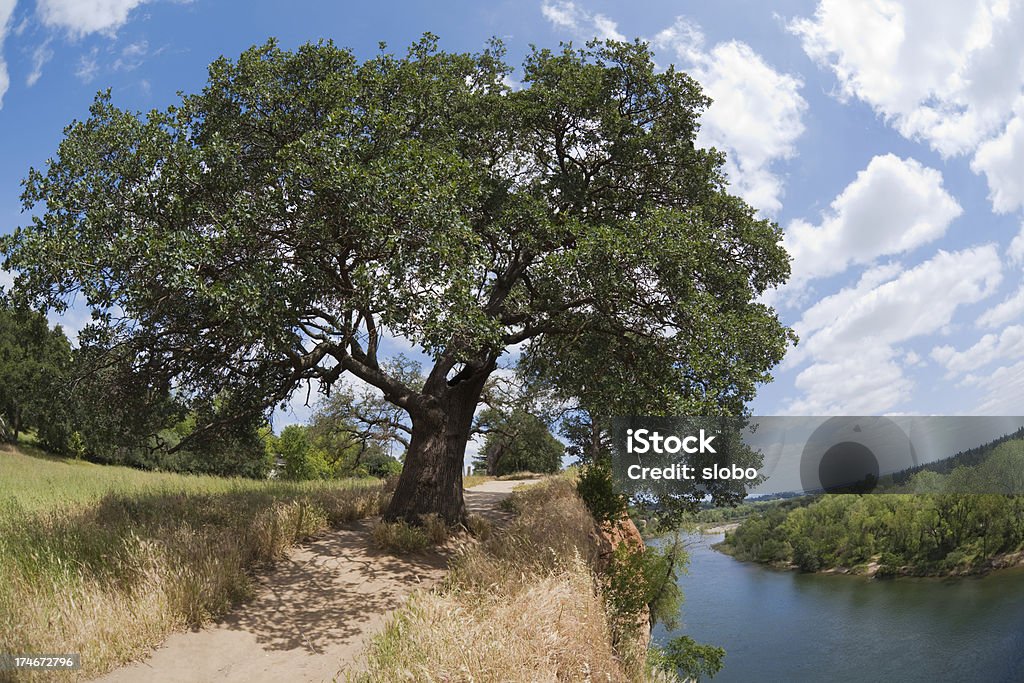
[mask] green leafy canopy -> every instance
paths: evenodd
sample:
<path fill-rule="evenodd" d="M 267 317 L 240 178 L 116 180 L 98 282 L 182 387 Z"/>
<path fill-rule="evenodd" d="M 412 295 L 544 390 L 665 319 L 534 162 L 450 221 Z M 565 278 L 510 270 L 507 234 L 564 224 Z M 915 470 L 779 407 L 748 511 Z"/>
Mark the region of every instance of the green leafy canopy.
<path fill-rule="evenodd" d="M 693 79 L 671 68 L 657 72 L 646 44 L 610 42 L 532 51 L 522 65 L 522 89 L 509 89 L 503 47 L 496 40 L 478 54 L 447 54 L 429 34 L 400 57 L 384 52 L 361 63 L 351 52 L 324 41 L 286 52 L 273 41 L 211 64 L 207 87 L 164 110 L 140 114 L 118 109 L 109 92 L 98 95 L 86 120 L 69 125 L 55 158 L 26 178 L 23 199 L 32 221 L 1 241 L 6 267 L 17 272 L 16 294 L 37 307 L 62 309 L 75 297 L 85 298 L 111 342 L 136 350 L 139 369 L 172 380 L 181 394 L 246 396 L 254 410 L 281 402 L 308 379 L 328 387 L 347 371 L 381 390 L 388 400 L 416 415 L 468 373 L 489 373 L 508 347 L 522 343 L 525 367 L 561 386 L 568 395 L 585 395 L 632 412 L 739 412 L 784 352 L 791 334 L 757 296 L 786 280 L 789 268 L 778 227 L 727 192 L 721 152 L 694 147 L 700 115 L 709 102 Z M 388 332 L 422 346 L 436 361 L 423 386 L 409 386 L 377 357 Z"/>

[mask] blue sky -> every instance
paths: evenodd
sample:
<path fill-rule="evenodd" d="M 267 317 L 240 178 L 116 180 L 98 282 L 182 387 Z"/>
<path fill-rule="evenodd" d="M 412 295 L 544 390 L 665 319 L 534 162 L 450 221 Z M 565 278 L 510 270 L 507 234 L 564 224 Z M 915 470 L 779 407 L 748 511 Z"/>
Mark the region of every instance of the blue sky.
<path fill-rule="evenodd" d="M 700 142 L 727 150 L 732 189 L 786 229 L 786 245 L 794 257 L 794 281 L 766 297 L 802 338 L 752 406 L 759 414 L 1019 414 L 1024 398 L 1024 231 L 1024 0 L 874 1 L 567 2 L 558 0 L 428 3 L 248 2 L 151 0 L 0 0 L 0 230 L 7 231 L 28 219 L 20 213 L 19 184 L 29 167 L 45 163 L 71 119 L 84 117 L 96 90 L 111 87 L 116 105 L 144 110 L 173 103 L 176 91 L 201 88 L 209 61 L 275 37 L 287 48 L 324 37 L 370 57 L 382 40 L 399 51 L 425 31 L 437 33 L 445 50 L 478 50 L 491 35 L 505 39 L 511 63 L 518 63 L 530 44 L 553 47 L 560 41 L 604 37 L 650 39 L 660 66 L 673 63 L 697 78 L 716 101 L 704 119 Z M 63 321 L 72 331 L 81 324 L 81 313 Z M 308 412 L 298 407 L 282 419 L 299 419 Z"/>

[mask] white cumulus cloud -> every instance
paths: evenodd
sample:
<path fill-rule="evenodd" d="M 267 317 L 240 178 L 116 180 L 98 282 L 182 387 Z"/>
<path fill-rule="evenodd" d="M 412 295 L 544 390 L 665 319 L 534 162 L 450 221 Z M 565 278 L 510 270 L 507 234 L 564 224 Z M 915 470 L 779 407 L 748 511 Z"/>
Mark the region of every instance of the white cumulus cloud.
<path fill-rule="evenodd" d="M 964 385 L 978 387 L 981 391 L 982 399 L 973 412 L 979 415 L 1019 415 L 1020 407 L 1024 402 L 1024 360 L 1012 365 L 1002 366 L 987 375 L 979 376 L 970 376 L 964 379 Z"/>
<path fill-rule="evenodd" d="M 972 170 L 985 175 L 989 189 L 989 198 L 995 212 L 1006 213 L 1024 207 L 1024 98 L 1021 98 L 1017 115 L 1012 118 L 1000 134 L 982 143 L 977 150 L 971 164 Z"/>
<path fill-rule="evenodd" d="M 747 44 L 734 40 L 707 47 L 700 28 L 683 18 L 678 18 L 674 25 L 657 34 L 653 42 L 660 49 L 672 50 L 677 60 L 677 66 L 695 78 L 714 102 L 702 118 L 697 142 L 702 146 L 717 148 L 727 153 L 727 170 L 733 190 L 756 208 L 775 214 L 781 207 L 783 182 L 774 166 L 775 162 L 793 157 L 796 153 L 796 142 L 804 130 L 802 119 L 808 105 L 799 92 L 804 84 L 797 76 L 778 72 Z"/>
<path fill-rule="evenodd" d="M 1024 6 L 1017 0 L 820 0 L 813 17 L 793 21 L 789 28 L 800 37 L 806 54 L 835 72 L 843 95 L 859 97 L 885 116 L 904 136 L 924 139 L 944 155 L 966 153 L 1003 124 L 1024 83 Z"/>
<path fill-rule="evenodd" d="M 791 21 L 790 28 L 800 39 L 807 55 L 835 73 L 843 97 L 856 97 L 869 104 L 906 138 L 923 140 L 945 156 L 974 154 L 971 169 L 987 178 L 993 210 L 1004 213 L 1024 206 L 1024 39 L 1024 0 L 820 0 L 812 17 Z"/>
<path fill-rule="evenodd" d="M 1008 250 L 1008 255 L 1011 261 L 1016 264 L 1024 264 L 1024 224 L 1022 224 L 1020 231 L 1013 239 L 1010 244 Z"/>
<path fill-rule="evenodd" d="M 89 53 L 81 56 L 75 74 L 78 79 L 84 83 L 90 83 L 96 76 L 99 71 L 99 65 L 97 57 L 98 53 L 97 49 L 93 48 Z"/>
<path fill-rule="evenodd" d="M 1001 302 L 982 313 L 977 320 L 978 325 L 984 327 L 999 327 L 1020 318 L 1024 315 L 1024 285 L 1014 293 Z"/>
<path fill-rule="evenodd" d="M 37 10 L 40 18 L 45 25 L 66 30 L 72 36 L 79 37 L 93 33 L 115 31 L 126 23 L 131 11 L 147 0 L 37 0 Z"/>
<path fill-rule="evenodd" d="M 898 346 L 912 339 L 940 332 L 950 324 L 958 308 L 984 299 L 995 291 L 1002 279 L 1000 259 L 995 245 L 985 245 L 955 252 L 940 251 L 932 258 L 908 270 L 901 270 L 893 264 L 869 270 L 856 285 L 825 298 L 808 309 L 795 327 L 802 340 L 787 363 L 808 366 L 796 376 L 795 385 L 804 394 L 789 403 L 787 412 L 799 414 L 885 413 L 909 398 L 914 384 L 904 374 L 899 361 L 907 356 Z"/>
<path fill-rule="evenodd" d="M 52 59 L 53 55 L 53 51 L 50 46 L 52 39 L 48 39 L 36 48 L 33 53 L 33 67 L 26 79 L 26 83 L 30 88 L 42 77 L 42 70 L 46 63 Z"/>
<path fill-rule="evenodd" d="M 883 411 L 908 399 L 914 384 L 904 376 L 895 353 L 888 347 L 869 347 L 859 354 L 816 362 L 798 375 L 795 381 L 796 388 L 803 392 L 803 396 L 791 402 L 786 409 L 788 413 L 798 415 L 861 414 L 873 414 Z"/>
<path fill-rule="evenodd" d="M 941 173 L 912 159 L 901 159 L 891 154 L 875 157 L 832 202 L 829 209 L 817 225 L 795 219 L 786 229 L 784 243 L 793 260 L 791 286 L 797 288 L 811 279 L 841 273 L 853 264 L 867 264 L 882 256 L 904 253 L 942 237 L 952 221 L 962 213 L 960 205 L 944 188 Z"/>
<path fill-rule="evenodd" d="M 2 109 L 4 96 L 8 89 L 10 82 L 9 75 L 6 62 L 3 56 L 3 48 L 6 37 L 11 27 L 11 21 L 16 2 L 16 0 L 0 0 L 0 109 Z"/>
<path fill-rule="evenodd" d="M 957 351 L 952 347 L 947 345 L 936 347 L 931 354 L 933 358 L 944 366 L 952 376 L 976 370 L 999 359 L 1014 359 L 1024 356 L 1024 325 L 1014 325 L 1005 328 L 998 334 L 987 334 L 972 346 L 962 351 Z"/>
<path fill-rule="evenodd" d="M 601 14 L 592 14 L 581 7 L 574 2 L 566 0 L 545 0 L 541 8 L 543 16 L 550 22 L 560 28 L 567 29 L 583 39 L 598 38 L 602 40 L 614 40 L 623 41 L 627 38 L 618 31 L 617 23 L 606 16 Z"/>

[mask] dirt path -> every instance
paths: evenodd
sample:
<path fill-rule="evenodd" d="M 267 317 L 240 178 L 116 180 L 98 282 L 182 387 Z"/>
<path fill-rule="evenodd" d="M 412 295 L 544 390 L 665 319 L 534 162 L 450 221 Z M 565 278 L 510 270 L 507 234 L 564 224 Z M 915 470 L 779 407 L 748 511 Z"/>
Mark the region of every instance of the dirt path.
<path fill-rule="evenodd" d="M 353 664 L 370 638 L 414 589 L 433 585 L 444 576 L 448 557 L 442 553 L 398 558 L 376 550 L 369 544 L 370 521 L 365 520 L 326 534 L 294 550 L 267 575 L 259 577 L 255 597 L 217 623 L 188 632 L 172 634 L 146 661 L 126 666 L 96 680 L 103 683 L 135 683 L 143 680 L 155 683 L 187 683 L 219 681 L 246 683 L 287 681 L 330 682 L 343 667 Z M 469 512 L 501 518 L 498 505 L 520 481 L 491 481 L 465 491 Z"/>

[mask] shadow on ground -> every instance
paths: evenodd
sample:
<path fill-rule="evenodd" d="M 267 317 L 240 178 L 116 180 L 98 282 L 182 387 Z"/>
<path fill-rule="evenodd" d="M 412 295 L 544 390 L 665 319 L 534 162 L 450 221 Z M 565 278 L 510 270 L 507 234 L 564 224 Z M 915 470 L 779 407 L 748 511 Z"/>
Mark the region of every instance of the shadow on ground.
<path fill-rule="evenodd" d="M 408 593 L 407 588 L 434 582 L 446 570 L 447 558 L 438 553 L 396 557 L 373 548 L 369 541 L 370 522 L 365 520 L 334 531 L 306 543 L 274 566 L 272 573 L 258 578 L 257 598 L 218 623 L 216 629 L 240 630 L 252 634 L 263 648 L 277 650 L 303 649 L 313 654 L 320 654 L 361 634 L 372 616 L 395 608 Z"/>

